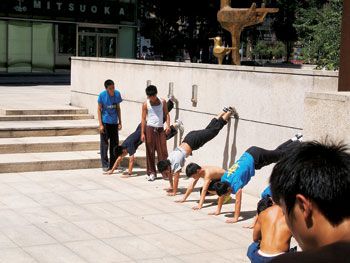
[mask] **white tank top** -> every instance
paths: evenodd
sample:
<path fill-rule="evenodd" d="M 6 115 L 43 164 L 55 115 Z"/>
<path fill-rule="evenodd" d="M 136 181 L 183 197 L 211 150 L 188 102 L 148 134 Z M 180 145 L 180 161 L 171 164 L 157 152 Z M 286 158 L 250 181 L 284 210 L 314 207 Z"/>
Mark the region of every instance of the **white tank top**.
<path fill-rule="evenodd" d="M 156 128 L 163 127 L 164 112 L 163 111 L 163 102 L 162 100 L 158 98 L 160 102 L 160 104 L 156 106 L 153 106 L 151 105 L 149 100 L 147 100 L 147 105 L 148 115 L 147 122 L 147 126 L 156 127 Z"/>

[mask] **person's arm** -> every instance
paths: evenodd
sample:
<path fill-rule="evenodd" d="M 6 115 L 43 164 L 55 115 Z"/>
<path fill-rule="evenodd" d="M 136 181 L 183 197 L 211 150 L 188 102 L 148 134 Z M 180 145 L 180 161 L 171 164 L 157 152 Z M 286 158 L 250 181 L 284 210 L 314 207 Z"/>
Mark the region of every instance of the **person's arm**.
<path fill-rule="evenodd" d="M 105 174 L 113 174 L 113 172 L 116 171 L 114 170 L 118 168 L 123 159 L 123 155 L 120 155 L 115 162 L 111 170 L 110 170 Z"/>
<path fill-rule="evenodd" d="M 140 138 L 143 143 L 145 141 L 145 137 L 146 123 L 147 109 L 147 105 L 145 102 L 142 107 L 141 125 L 141 138 Z"/>
<path fill-rule="evenodd" d="M 177 192 L 178 188 L 179 179 L 180 175 L 180 171 L 176 172 L 175 171 L 174 178 L 173 187 L 173 191 L 172 193 L 168 193 L 169 196 L 175 196 Z"/>
<path fill-rule="evenodd" d="M 193 179 L 193 180 L 188 187 L 184 196 L 182 199 L 176 201 L 174 202 L 182 203 L 186 201 L 189 196 L 193 191 L 195 186 L 198 181 L 198 179 Z"/>
<path fill-rule="evenodd" d="M 102 104 L 98 103 L 97 112 L 99 124 L 99 131 L 100 133 L 104 133 L 104 127 L 102 121 Z"/>
<path fill-rule="evenodd" d="M 122 122 L 121 113 L 121 109 L 120 104 L 117 104 L 117 109 L 116 107 L 119 122 L 118 125 L 118 130 L 121 130 L 122 128 Z"/>
<path fill-rule="evenodd" d="M 197 206 L 193 207 L 194 210 L 198 210 L 202 208 L 203 205 L 205 200 L 206 194 L 208 190 L 211 180 L 206 178 L 204 182 L 204 184 L 202 188 L 201 197 L 200 195 L 200 200 Z"/>
<path fill-rule="evenodd" d="M 261 226 L 260 219 L 259 216 L 253 230 L 253 241 L 255 242 L 259 242 L 257 241 L 261 240 L 262 235 L 261 234 Z"/>
<path fill-rule="evenodd" d="M 242 189 L 239 189 L 236 194 L 235 207 L 234 217 L 235 218 L 226 220 L 226 223 L 234 223 L 238 222 L 238 221 L 240 214 L 241 209 L 242 193 Z"/>
<path fill-rule="evenodd" d="M 166 134 L 169 134 L 170 130 L 170 115 L 168 111 L 167 105 L 165 100 L 163 100 L 163 110 L 166 121 L 166 125 L 165 130 Z"/>
<path fill-rule="evenodd" d="M 216 212 L 211 212 L 207 214 L 212 215 L 216 215 L 216 216 L 220 214 L 221 212 L 222 207 L 224 200 L 225 196 L 220 196 L 218 199 L 218 203 Z"/>

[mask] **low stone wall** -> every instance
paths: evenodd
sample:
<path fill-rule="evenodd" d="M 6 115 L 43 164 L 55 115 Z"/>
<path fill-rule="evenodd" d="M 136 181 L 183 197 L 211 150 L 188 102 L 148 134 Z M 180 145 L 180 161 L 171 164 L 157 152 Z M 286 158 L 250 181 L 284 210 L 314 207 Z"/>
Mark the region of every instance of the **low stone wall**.
<path fill-rule="evenodd" d="M 177 109 L 171 113 L 172 121 L 179 117 L 185 124 L 185 134 L 189 131 L 203 128 L 226 105 L 236 106 L 240 116 L 238 121 L 233 120 L 222 130 L 218 136 L 202 148 L 195 152 L 193 156 L 187 159 L 187 163 L 194 161 L 204 165 L 215 165 L 227 168 L 249 147 L 254 145 L 272 149 L 298 132 L 302 131 L 304 126 L 304 101 L 306 92 L 335 92 L 337 88 L 338 76 L 337 72 L 257 67 L 230 66 L 167 62 L 142 61 L 134 60 L 91 58 L 82 58 L 74 57 L 72 61 L 71 80 L 72 90 L 71 105 L 87 107 L 91 113 L 96 115 L 97 103 L 97 95 L 104 89 L 103 84 L 105 80 L 109 78 L 114 80 L 117 88 L 121 91 L 124 101 L 122 105 L 123 129 L 122 134 L 127 135 L 132 132 L 140 121 L 141 105 L 146 96 L 144 91 L 148 80 L 158 87 L 160 97 L 166 98 L 170 81 L 174 86 L 174 95 L 178 101 Z M 268 166 L 257 172 L 251 183 L 247 186 L 246 191 L 257 196 L 266 185 L 272 166 Z M 197 105 L 193 105 L 191 101 L 193 84 L 198 86 Z M 182 140 L 175 136 L 175 139 L 168 143 L 169 151 Z"/>

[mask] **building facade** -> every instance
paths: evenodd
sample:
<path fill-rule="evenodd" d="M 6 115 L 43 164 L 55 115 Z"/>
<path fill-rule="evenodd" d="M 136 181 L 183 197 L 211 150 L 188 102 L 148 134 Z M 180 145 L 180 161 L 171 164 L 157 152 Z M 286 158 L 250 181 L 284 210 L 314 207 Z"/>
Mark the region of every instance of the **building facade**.
<path fill-rule="evenodd" d="M 137 0 L 0 0 L 0 72 L 7 73 L 30 72 L 54 72 L 70 68 L 70 56 L 118 58 L 134 58 L 136 54 L 137 10 Z"/>

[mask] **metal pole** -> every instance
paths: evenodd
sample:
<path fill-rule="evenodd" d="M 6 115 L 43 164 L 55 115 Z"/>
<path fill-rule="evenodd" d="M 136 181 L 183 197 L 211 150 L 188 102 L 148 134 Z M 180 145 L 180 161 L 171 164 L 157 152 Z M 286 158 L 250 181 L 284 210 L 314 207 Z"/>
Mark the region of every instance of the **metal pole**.
<path fill-rule="evenodd" d="M 349 51 L 350 45 L 350 1 L 348 0 L 344 0 L 343 3 L 343 7 L 342 30 L 341 44 L 340 55 L 340 63 L 339 78 L 338 91 L 350 91 L 350 49 Z"/>

